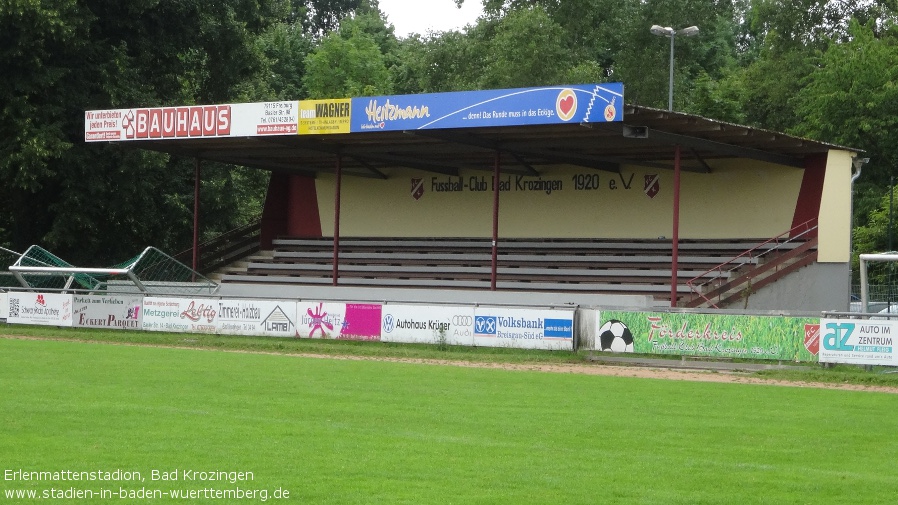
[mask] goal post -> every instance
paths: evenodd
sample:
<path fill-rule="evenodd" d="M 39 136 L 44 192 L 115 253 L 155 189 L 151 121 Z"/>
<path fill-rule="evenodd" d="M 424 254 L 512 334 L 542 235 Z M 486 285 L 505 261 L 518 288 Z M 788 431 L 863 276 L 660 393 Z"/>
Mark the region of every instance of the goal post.
<path fill-rule="evenodd" d="M 886 253 L 868 253 L 859 255 L 859 266 L 861 285 L 861 307 L 864 313 L 868 312 L 869 296 L 869 287 L 867 265 L 868 262 L 893 262 L 898 261 L 898 253 L 894 252 Z"/>

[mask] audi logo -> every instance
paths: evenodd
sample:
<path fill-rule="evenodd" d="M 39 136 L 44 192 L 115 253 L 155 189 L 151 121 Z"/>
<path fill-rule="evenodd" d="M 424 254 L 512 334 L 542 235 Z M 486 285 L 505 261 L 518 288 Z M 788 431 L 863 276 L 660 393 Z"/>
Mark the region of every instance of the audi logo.
<path fill-rule="evenodd" d="M 457 326 L 471 326 L 473 323 L 473 316 L 458 315 L 454 315 L 451 320 L 451 324 Z"/>

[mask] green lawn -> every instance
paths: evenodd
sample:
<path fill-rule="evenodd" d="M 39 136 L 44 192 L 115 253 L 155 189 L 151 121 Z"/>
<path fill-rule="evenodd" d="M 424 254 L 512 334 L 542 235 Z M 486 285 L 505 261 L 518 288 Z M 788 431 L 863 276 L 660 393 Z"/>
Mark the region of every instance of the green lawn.
<path fill-rule="evenodd" d="M 516 504 L 881 503 L 895 503 L 898 450 L 898 395 L 789 387 L 704 383 L 470 368 L 73 342 L 0 339 L 0 471 L 141 471 L 146 482 L 23 482 L 4 479 L 0 485 L 0 503 L 31 503 L 35 500 L 7 498 L 4 492 L 16 489 L 152 489 L 265 489 L 274 502 L 351 504 L 502 503 Z M 151 471 L 252 471 L 255 480 L 247 482 L 151 482 Z M 162 498 L 148 503 L 260 503 L 256 500 Z M 62 503 L 123 503 L 118 499 L 53 500 Z M 278 488 L 290 491 L 288 500 L 273 500 L 271 495 Z"/>

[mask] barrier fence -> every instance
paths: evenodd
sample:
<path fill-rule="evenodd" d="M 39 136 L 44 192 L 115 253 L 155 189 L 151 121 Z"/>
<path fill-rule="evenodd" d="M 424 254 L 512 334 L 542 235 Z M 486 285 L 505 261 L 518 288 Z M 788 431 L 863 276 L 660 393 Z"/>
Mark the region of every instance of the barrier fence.
<path fill-rule="evenodd" d="M 898 321 L 867 318 L 876 314 L 829 313 L 819 317 L 754 314 L 738 314 L 667 310 L 653 311 L 607 310 L 585 307 L 525 307 L 391 303 L 363 303 L 274 299 L 236 299 L 221 297 L 146 296 L 139 294 L 80 294 L 13 290 L 0 294 L 0 318 L 12 324 L 295 338 L 368 340 L 387 342 L 561 350 L 586 350 L 655 355 L 673 355 L 766 360 L 898 366 L 893 337 L 898 331 Z"/>

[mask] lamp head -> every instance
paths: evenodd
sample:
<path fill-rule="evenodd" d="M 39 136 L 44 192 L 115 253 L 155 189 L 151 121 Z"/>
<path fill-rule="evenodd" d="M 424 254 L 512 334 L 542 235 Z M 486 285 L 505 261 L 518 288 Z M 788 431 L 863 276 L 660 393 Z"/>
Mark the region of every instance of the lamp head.
<path fill-rule="evenodd" d="M 670 37 L 674 34 L 674 30 L 670 27 L 663 27 L 659 25 L 654 25 L 650 28 L 650 32 L 655 35 L 660 36 Z"/>
<path fill-rule="evenodd" d="M 687 27 L 677 31 L 678 36 L 679 35 L 688 36 L 694 36 L 698 34 L 700 30 L 697 26 L 690 26 L 688 27 Z"/>

